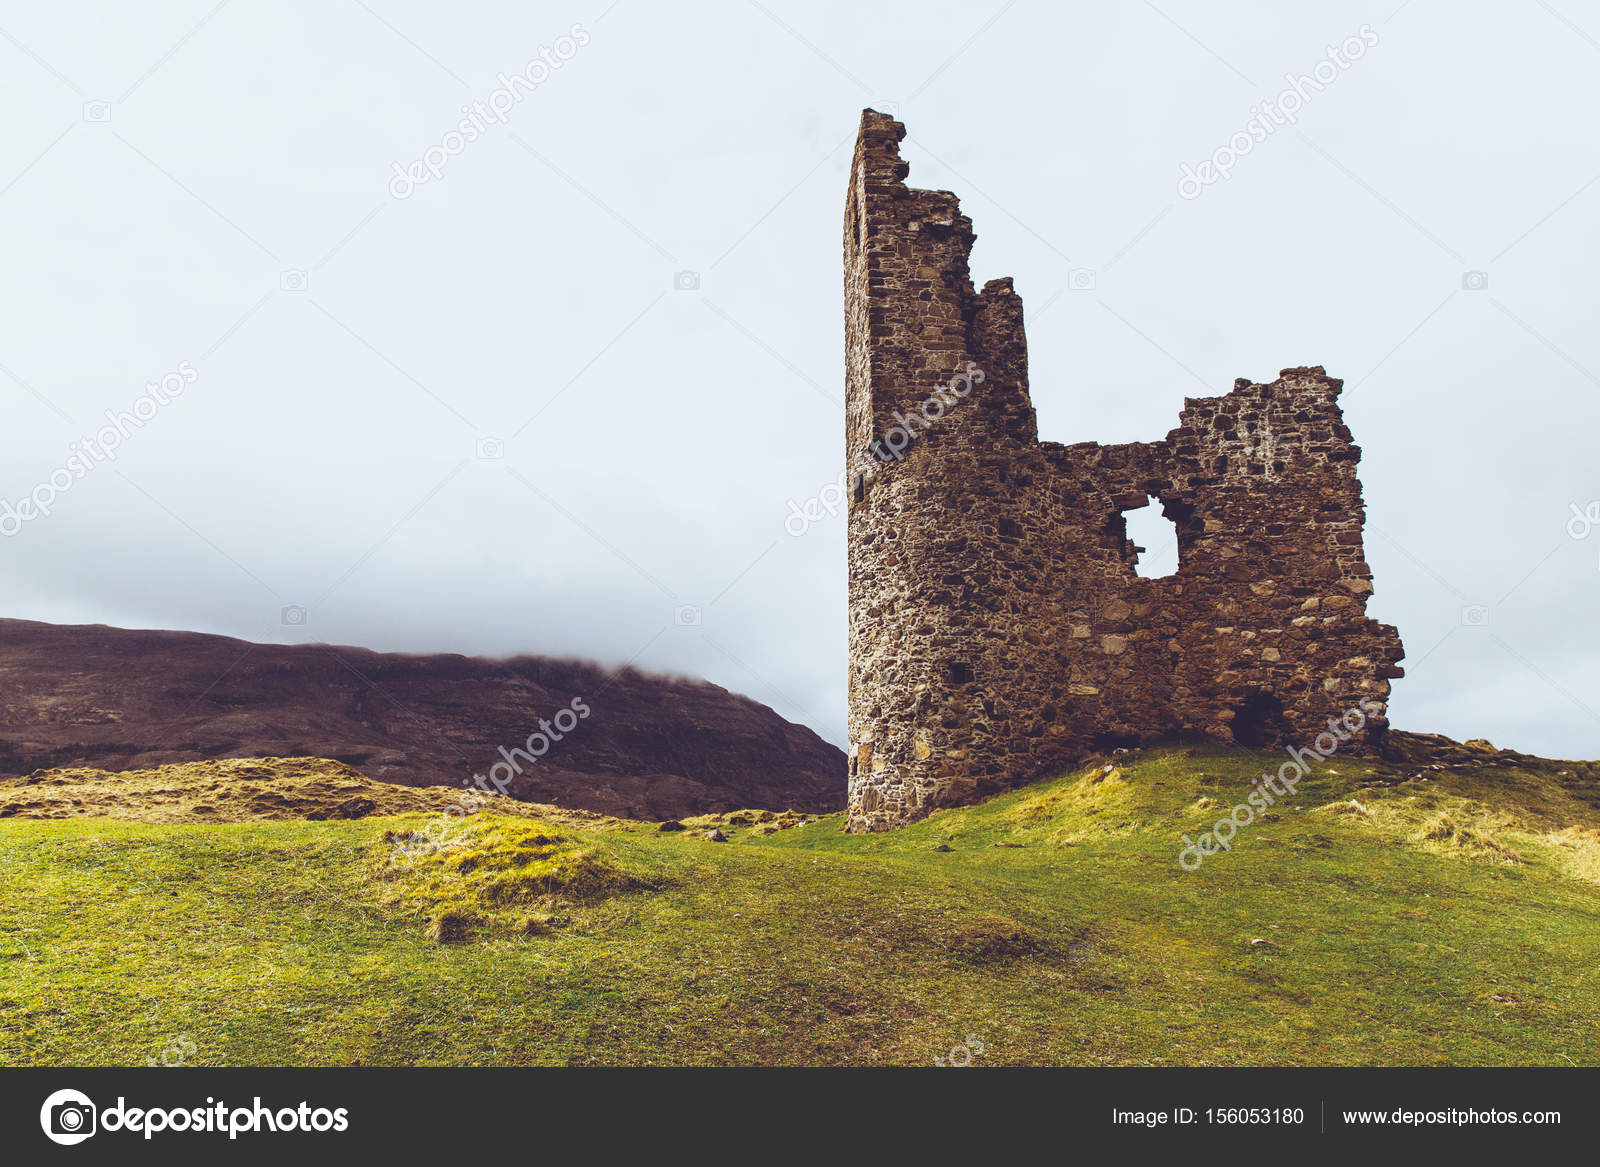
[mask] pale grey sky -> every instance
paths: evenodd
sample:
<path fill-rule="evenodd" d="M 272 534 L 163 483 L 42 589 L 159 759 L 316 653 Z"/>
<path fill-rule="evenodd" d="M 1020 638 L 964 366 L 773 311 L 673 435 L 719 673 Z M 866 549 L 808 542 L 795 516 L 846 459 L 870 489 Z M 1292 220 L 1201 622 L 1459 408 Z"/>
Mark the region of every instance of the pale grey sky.
<path fill-rule="evenodd" d="M 0 230 L 7 275 L 0 282 L 0 496 L 14 503 L 67 464 L 70 448 L 186 362 L 193 381 L 0 546 L 0 614 L 34 619 L 200 630 L 273 641 L 328 640 L 394 650 L 569 654 L 709 677 L 843 742 L 845 670 L 844 519 L 788 536 L 786 501 L 814 496 L 842 464 L 841 220 L 849 149 L 863 105 L 905 120 L 912 184 L 956 191 L 976 226 L 975 279 L 1012 275 L 1026 302 L 1040 435 L 1065 442 L 1156 439 L 1173 425 L 1182 401 L 1312 363 L 1346 379 L 1346 416 L 1362 448 L 1377 617 L 1399 626 L 1409 654 L 1391 706 L 1396 725 L 1559 755 L 1600 757 L 1600 528 L 1578 540 L 1569 508 L 1600 500 L 1600 335 L 1593 326 L 1600 211 L 1600 11 L 1572 0 L 1489 3 L 778 3 L 424 3 L 389 0 L 0 6 Z M 1276 94 L 1366 27 L 1366 50 L 1194 199 L 1179 195 L 1180 166 L 1210 158 Z M 392 169 L 419 159 L 545 47 L 540 83 L 399 200 Z"/>

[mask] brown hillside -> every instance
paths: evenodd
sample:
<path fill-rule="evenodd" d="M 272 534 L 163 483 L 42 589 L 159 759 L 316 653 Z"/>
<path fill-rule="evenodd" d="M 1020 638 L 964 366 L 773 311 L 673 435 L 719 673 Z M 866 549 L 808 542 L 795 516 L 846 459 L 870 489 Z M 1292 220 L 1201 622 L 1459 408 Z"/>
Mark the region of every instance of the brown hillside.
<path fill-rule="evenodd" d="M 594 664 L 534 657 L 491 660 L 452 655 L 404 655 L 325 645 L 263 645 L 203 634 L 0 620 L 0 776 L 57 768 L 144 770 L 170 763 L 237 757 L 312 757 L 337 759 L 385 783 L 458 786 L 488 768 L 577 697 L 592 713 L 511 781 L 508 793 L 519 799 L 636 818 L 661 819 L 756 805 L 820 812 L 842 806 L 846 764 L 840 750 L 754 701 L 705 682 L 647 676 L 631 669 L 612 672 Z"/>

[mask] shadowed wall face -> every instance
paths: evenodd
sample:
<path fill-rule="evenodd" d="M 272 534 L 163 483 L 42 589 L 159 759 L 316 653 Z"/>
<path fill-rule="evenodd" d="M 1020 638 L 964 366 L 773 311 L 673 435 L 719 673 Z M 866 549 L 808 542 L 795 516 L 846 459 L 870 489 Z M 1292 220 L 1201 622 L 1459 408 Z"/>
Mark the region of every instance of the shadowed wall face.
<path fill-rule="evenodd" d="M 1240 380 L 1227 396 L 1187 400 L 1176 427 L 1162 441 L 1112 446 L 1039 442 L 1028 390 L 1022 304 L 1008 279 L 973 288 L 967 265 L 974 233 L 954 194 L 907 189 L 897 147 L 905 128 L 886 115 L 864 112 L 844 217 L 848 459 L 851 477 L 850 522 L 849 827 L 884 830 L 943 806 L 964 804 L 1073 763 L 1093 749 L 1189 734 L 1250 746 L 1304 745 L 1331 734 L 1342 752 L 1371 751 L 1387 728 L 1387 695 L 1403 652 L 1396 630 L 1364 615 L 1373 584 L 1362 550 L 1363 510 L 1355 447 L 1337 404 L 1341 384 L 1318 367 L 1286 369 L 1269 385 Z M 1177 528 L 1179 570 L 1164 579 L 1139 578 L 1124 515 L 1153 499 Z"/>

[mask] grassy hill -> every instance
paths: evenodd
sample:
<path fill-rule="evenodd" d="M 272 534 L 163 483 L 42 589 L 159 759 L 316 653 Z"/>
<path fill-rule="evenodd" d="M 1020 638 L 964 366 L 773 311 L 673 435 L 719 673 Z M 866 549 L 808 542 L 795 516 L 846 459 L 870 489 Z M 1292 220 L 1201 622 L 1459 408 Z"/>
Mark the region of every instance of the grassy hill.
<path fill-rule="evenodd" d="M 45 774 L 0 785 L 0 1064 L 931 1064 L 936 1057 L 982 1064 L 1600 1064 L 1600 773 L 1593 767 L 1411 741 L 1412 762 L 1334 759 L 1193 873 L 1179 867 L 1178 849 L 1241 800 L 1272 757 L 1206 748 L 1139 751 L 887 835 L 844 836 L 837 819 L 757 812 L 686 821 L 683 831 L 496 800 L 464 817 L 441 816 L 454 791 L 386 788 L 334 763 L 299 760 L 196 764 L 133 775 Z"/>

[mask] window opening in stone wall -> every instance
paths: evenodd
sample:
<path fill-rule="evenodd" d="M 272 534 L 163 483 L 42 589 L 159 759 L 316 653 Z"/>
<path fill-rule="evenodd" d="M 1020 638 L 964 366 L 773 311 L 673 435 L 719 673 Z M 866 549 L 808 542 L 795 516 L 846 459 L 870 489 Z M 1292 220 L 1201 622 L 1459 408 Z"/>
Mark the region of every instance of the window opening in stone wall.
<path fill-rule="evenodd" d="M 1176 574 L 1179 564 L 1177 533 L 1175 525 L 1163 512 L 1161 503 L 1152 496 L 1147 496 L 1151 501 L 1144 507 L 1121 512 L 1126 523 L 1127 535 L 1140 550 L 1135 569 L 1141 578 L 1162 578 Z"/>

